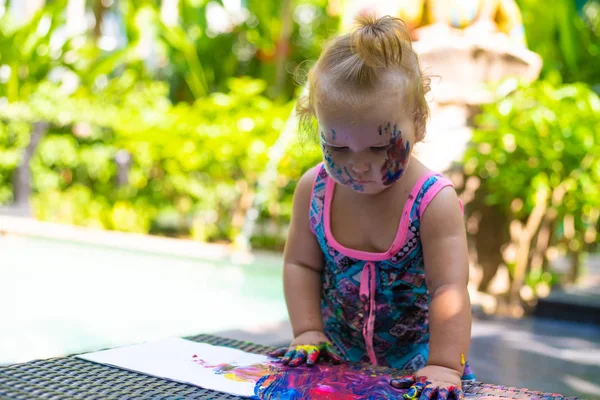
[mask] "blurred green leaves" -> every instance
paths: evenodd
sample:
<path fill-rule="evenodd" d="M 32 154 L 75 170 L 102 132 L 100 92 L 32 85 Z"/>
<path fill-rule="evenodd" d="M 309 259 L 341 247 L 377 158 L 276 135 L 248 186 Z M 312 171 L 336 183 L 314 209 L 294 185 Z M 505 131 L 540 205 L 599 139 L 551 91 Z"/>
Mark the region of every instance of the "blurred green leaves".
<path fill-rule="evenodd" d="M 570 83 L 580 81 L 587 82 L 593 85 L 600 84 L 600 2 L 596 0 L 586 0 L 581 10 L 577 10 L 574 0 L 556 0 L 550 7 L 548 2 L 541 0 L 517 0 L 522 12 L 528 46 L 535 52 L 541 55 L 544 61 L 543 75 L 559 72 L 563 81 Z"/>
<path fill-rule="evenodd" d="M 528 226 L 534 242 L 525 244 L 532 247 L 530 256 L 537 254 L 542 257 L 530 272 L 542 279 L 541 262 L 556 256 L 557 252 L 577 255 L 584 251 L 597 249 L 600 224 L 600 98 L 585 83 L 564 84 L 539 81 L 527 86 L 517 86 L 509 80 L 504 87 L 516 87 L 516 90 L 495 104 L 487 105 L 478 117 L 472 143 L 464 158 L 465 176 L 480 180 L 484 204 L 503 212 L 503 219 L 511 228 L 514 243 L 519 244 Z M 545 212 L 540 224 L 531 224 L 530 219 L 533 212 L 541 207 Z M 510 268 L 514 267 L 510 260 L 506 260 Z"/>
<path fill-rule="evenodd" d="M 189 233 L 190 226 L 211 225 L 202 231 L 204 240 L 231 239 L 238 233 L 242 223 L 234 221 L 234 214 L 249 206 L 240 202 L 245 195 L 251 194 L 258 178 L 267 161 L 267 149 L 276 139 L 291 111 L 291 103 L 279 105 L 263 96 L 266 85 L 262 81 L 249 78 L 233 78 L 228 81 L 228 93 L 213 93 L 191 104 L 172 105 L 168 99 L 166 86 L 158 82 L 140 86 L 122 93 L 117 78 L 102 93 L 92 93 L 83 89 L 67 97 L 57 86 L 43 85 L 27 104 L 15 103 L 0 110 L 0 119 L 12 118 L 11 124 L 0 124 L 2 145 L 0 156 L 3 177 L 18 165 L 18 147 L 9 143 L 27 143 L 29 139 L 21 137 L 31 122 L 42 119 L 51 123 L 51 128 L 39 145 L 31 163 L 35 196 L 35 213 L 40 218 L 84 225 L 148 233 L 163 215 L 175 216 L 180 224 L 177 228 L 179 234 Z M 118 150 L 125 150 L 132 156 L 127 185 L 117 186 L 116 178 L 118 170 L 115 157 Z M 4 194 L 6 201 L 11 196 Z"/>

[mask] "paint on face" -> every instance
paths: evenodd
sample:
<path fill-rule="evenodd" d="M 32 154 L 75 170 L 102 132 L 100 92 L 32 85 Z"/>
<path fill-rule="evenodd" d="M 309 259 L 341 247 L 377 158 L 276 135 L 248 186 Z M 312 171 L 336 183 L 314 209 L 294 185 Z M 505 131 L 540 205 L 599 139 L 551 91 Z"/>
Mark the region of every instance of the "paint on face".
<path fill-rule="evenodd" d="M 324 159 L 324 164 L 327 171 L 330 176 L 340 183 L 349 187 L 358 192 L 365 192 L 364 185 L 355 180 L 348 170 L 348 167 L 343 165 L 339 160 L 341 154 L 334 154 L 341 151 L 330 149 L 327 145 L 327 139 L 323 131 L 321 131 L 321 147 Z M 336 135 L 334 130 L 332 129 L 332 135 Z"/>
<path fill-rule="evenodd" d="M 381 168 L 382 181 L 385 186 L 389 186 L 398 180 L 403 174 L 406 169 L 409 160 L 410 150 L 410 144 L 408 140 L 404 142 L 401 131 L 397 129 L 397 125 L 395 124 L 392 131 L 391 123 L 389 122 L 382 128 L 380 125 L 379 130 L 385 134 L 391 136 L 390 142 L 390 146 L 387 151 L 387 155 L 384 163 Z"/>
<path fill-rule="evenodd" d="M 351 166 L 359 155 L 353 154 L 347 141 L 349 136 L 345 135 L 346 144 L 331 144 L 340 136 L 334 129 L 330 129 L 330 134 L 326 135 L 324 131 L 320 130 L 320 139 L 324 160 L 325 167 L 329 175 L 337 182 L 358 192 L 365 192 L 365 186 L 374 184 L 388 187 L 398 180 L 403 174 L 408 164 L 411 148 L 409 141 L 405 139 L 395 123 L 392 127 L 391 121 L 377 127 L 377 136 L 366 136 L 354 138 L 354 142 L 360 147 L 362 161 L 368 163 L 367 176 L 357 173 Z M 380 170 L 378 176 L 373 176 L 376 170 L 371 171 L 371 165 Z M 388 140 L 387 144 L 382 144 L 380 136 Z"/>

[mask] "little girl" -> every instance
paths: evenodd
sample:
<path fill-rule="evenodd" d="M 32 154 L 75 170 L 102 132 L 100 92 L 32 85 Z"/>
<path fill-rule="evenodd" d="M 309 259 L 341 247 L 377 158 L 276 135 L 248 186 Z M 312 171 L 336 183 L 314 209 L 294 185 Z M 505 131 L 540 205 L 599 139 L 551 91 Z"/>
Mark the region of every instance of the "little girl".
<path fill-rule="evenodd" d="M 412 381 L 400 380 L 391 383 L 398 387 L 411 388 L 412 398 L 462 398 L 460 387 L 470 343 L 471 313 L 467 289 L 468 271 L 467 246 L 461 206 L 451 182 L 427 168 L 411 155 L 414 145 L 423 139 L 428 112 L 425 96 L 430 82 L 423 76 L 406 27 L 400 19 L 388 17 L 360 17 L 357 29 L 331 41 L 308 75 L 308 96 L 299 102 L 298 111 L 302 127 L 317 127 L 324 161 L 304 174 L 298 183 L 294 197 L 293 214 L 284 256 L 284 285 L 286 301 L 295 338 L 289 348 L 272 354 L 284 357 L 283 362 L 291 366 L 303 364 L 314 365 L 320 357 L 358 362 L 417 371 Z"/>

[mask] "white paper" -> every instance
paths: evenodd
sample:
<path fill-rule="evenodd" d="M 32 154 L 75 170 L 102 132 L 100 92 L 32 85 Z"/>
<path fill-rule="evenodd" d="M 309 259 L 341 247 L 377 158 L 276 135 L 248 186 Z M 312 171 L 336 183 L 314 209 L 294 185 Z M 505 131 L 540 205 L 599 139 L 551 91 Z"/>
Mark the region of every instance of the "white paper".
<path fill-rule="evenodd" d="M 91 361 L 117 367 L 179 382 L 192 384 L 204 388 L 246 397 L 254 396 L 255 382 L 238 382 L 217 374 L 207 366 L 223 364 L 248 365 L 267 362 L 270 358 L 266 356 L 248 353 L 243 351 L 224 347 L 195 342 L 179 338 L 170 338 L 157 341 L 85 354 L 76 357 Z M 205 365 L 199 365 L 198 359 L 203 360 Z"/>

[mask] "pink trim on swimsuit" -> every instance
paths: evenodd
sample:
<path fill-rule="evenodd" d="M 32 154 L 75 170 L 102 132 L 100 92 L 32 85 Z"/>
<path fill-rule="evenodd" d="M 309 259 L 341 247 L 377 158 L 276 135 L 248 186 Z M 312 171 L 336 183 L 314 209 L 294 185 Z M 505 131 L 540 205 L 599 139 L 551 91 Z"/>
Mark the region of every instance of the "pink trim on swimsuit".
<path fill-rule="evenodd" d="M 454 187 L 453 183 L 448 179 L 443 177 L 436 181 L 424 196 L 419 206 L 418 211 L 418 215 L 420 219 L 429 204 L 442 189 L 446 187 Z M 459 199 L 459 204 L 464 214 L 464 208 L 462 203 Z"/>
<path fill-rule="evenodd" d="M 410 221 L 410 212 L 417 196 L 423 185 L 431 176 L 436 175 L 436 172 L 430 171 L 421 177 L 415 184 L 405 204 L 394 241 L 388 251 L 381 253 L 363 251 L 347 248 L 337 242 L 331 231 L 330 216 L 330 210 L 334 192 L 335 182 L 330 176 L 327 181 L 323 208 L 324 216 L 325 236 L 330 245 L 335 249 L 346 256 L 367 261 L 379 261 L 388 259 L 398 252 L 399 248 L 403 245 L 407 232 Z"/>
<path fill-rule="evenodd" d="M 374 262 L 366 262 L 361 273 L 360 286 L 360 297 L 365 300 L 365 311 L 367 316 L 366 321 L 363 327 L 363 336 L 365 340 L 366 349 L 371 363 L 376 366 L 378 364 L 373 344 L 376 303 L 375 304 L 376 286 L 376 268 Z"/>
<path fill-rule="evenodd" d="M 320 163 L 316 165 L 316 172 L 315 176 L 313 180 L 310 199 L 309 206 L 309 217 L 310 215 L 310 208 L 312 207 L 312 203 L 314 196 L 314 192 L 315 188 L 320 172 L 323 167 L 323 162 Z M 312 232 L 312 233 L 316 235 L 313 224 L 309 221 L 309 225 Z"/>

